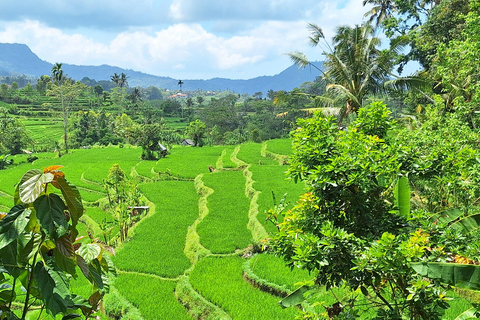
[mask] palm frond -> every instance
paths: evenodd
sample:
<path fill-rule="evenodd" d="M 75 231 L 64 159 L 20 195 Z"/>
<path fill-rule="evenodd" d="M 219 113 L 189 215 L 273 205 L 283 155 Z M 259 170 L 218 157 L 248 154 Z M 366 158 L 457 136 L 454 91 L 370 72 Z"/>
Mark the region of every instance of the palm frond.
<path fill-rule="evenodd" d="M 293 63 L 299 67 L 299 68 L 303 68 L 309 65 L 310 63 L 310 62 L 305 54 L 297 51 L 293 52 L 292 52 L 285 54 L 289 56 Z"/>
<path fill-rule="evenodd" d="M 309 23 L 308 26 L 311 36 L 309 37 L 310 41 L 310 44 L 313 46 L 317 46 L 320 42 L 321 39 L 325 39 L 325 37 L 322 29 L 317 25 L 313 23 Z"/>
<path fill-rule="evenodd" d="M 432 85 L 431 82 L 423 78 L 415 76 L 411 76 L 413 77 L 401 77 L 393 79 L 394 80 L 387 81 L 383 84 L 387 87 L 391 87 L 397 90 L 416 90 L 414 89 L 422 90 L 426 90 L 430 89 Z"/>

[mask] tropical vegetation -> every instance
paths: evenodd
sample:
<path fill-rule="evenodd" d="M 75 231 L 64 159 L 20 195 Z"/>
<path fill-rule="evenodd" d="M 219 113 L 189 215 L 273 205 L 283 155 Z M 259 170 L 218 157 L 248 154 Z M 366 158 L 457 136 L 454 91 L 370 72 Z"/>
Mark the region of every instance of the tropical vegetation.
<path fill-rule="evenodd" d="M 183 80 L 178 81 L 179 91 L 167 92 L 158 88 L 129 88 L 127 74 L 114 74 L 104 87 L 91 79 L 76 83 L 63 73 L 61 63 L 54 64 L 51 75 L 42 76 L 35 85 L 0 86 L 0 212 L 0 319 L 27 319 L 61 315 L 64 319 L 93 317 L 122 319 L 287 319 L 474 319 L 479 317 L 479 269 L 480 95 L 480 0 L 392 1 L 364 0 L 368 10 L 362 25 L 337 27 L 333 39 L 327 39 L 320 25 L 308 24 L 311 44 L 321 49 L 325 59 L 317 80 L 288 92 L 247 95 L 182 91 Z M 288 55 L 301 67 L 312 65 L 305 55 L 297 51 Z M 403 74 L 412 61 L 420 68 L 408 77 Z M 389 46 L 379 44 L 382 37 L 389 40 Z"/>

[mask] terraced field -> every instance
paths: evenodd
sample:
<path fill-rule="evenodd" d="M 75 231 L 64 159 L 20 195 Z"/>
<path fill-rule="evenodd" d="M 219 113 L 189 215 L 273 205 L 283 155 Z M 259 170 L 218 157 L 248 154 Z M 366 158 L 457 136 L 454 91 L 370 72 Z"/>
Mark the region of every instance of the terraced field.
<path fill-rule="evenodd" d="M 290 140 L 285 139 L 261 144 L 250 143 L 237 146 L 222 146 L 198 148 L 184 147 L 173 148 L 169 156 L 156 162 L 140 160 L 141 150 L 136 148 L 102 148 L 76 151 L 55 159 L 53 154 L 41 154 L 33 164 L 22 163 L 0 173 L 0 211 L 6 211 L 12 204 L 15 184 L 28 169 L 45 167 L 55 164 L 64 165 L 65 176 L 80 189 L 86 208 L 81 230 L 90 232 L 96 237 L 102 237 L 102 222 L 112 222 L 113 218 L 99 208 L 106 195 L 101 184 L 111 166 L 116 162 L 128 174 L 139 179 L 141 191 L 151 203 L 150 213 L 132 227 L 129 239 L 117 247 L 114 259 L 117 270 L 117 278 L 111 292 L 105 298 L 105 310 L 113 317 L 130 319 L 294 319 L 296 309 L 283 309 L 278 306 L 279 297 L 256 288 L 244 274 L 246 268 L 256 274 L 255 278 L 285 285 L 285 291 L 293 291 L 296 282 L 309 279 L 309 274 L 290 272 L 277 257 L 264 258 L 253 268 L 247 267 L 251 254 L 244 254 L 255 244 L 276 230 L 275 226 L 265 222 L 265 212 L 286 193 L 289 201 L 294 202 L 302 192 L 303 187 L 285 179 L 284 173 L 287 167 L 283 165 L 290 149 Z M 88 289 L 83 282 L 74 285 L 78 293 Z M 278 275 L 273 279 L 266 279 L 271 272 Z"/>

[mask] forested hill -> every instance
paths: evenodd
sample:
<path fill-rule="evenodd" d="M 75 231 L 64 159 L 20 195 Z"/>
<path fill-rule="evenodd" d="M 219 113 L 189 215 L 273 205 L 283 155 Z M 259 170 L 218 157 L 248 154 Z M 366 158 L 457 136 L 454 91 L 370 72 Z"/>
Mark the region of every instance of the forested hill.
<path fill-rule="evenodd" d="M 189 91 L 193 91 L 198 89 L 210 91 L 229 90 L 239 93 L 247 93 L 252 94 L 256 92 L 263 92 L 264 94 L 271 89 L 275 91 L 280 90 L 284 90 L 289 91 L 307 81 L 313 81 L 319 74 L 318 70 L 308 68 L 300 69 L 293 65 L 274 76 L 262 76 L 246 80 L 236 80 L 220 78 L 215 78 L 207 80 L 196 80 L 180 79 L 184 82 L 183 89 Z M 97 80 L 110 80 L 110 76 L 116 73 L 127 73 L 129 85 L 132 87 L 138 86 L 142 87 L 155 86 L 173 90 L 178 89 L 178 79 L 174 79 L 169 77 L 157 76 L 135 71 L 107 65 L 95 66 L 81 66 L 77 65 L 63 64 L 62 68 L 67 75 L 73 79 L 80 80 L 86 77 Z M 24 44 L 14 44 L 0 43 L 0 76 L 6 76 L 24 74 L 36 77 L 51 73 L 52 64 L 42 60 Z M 321 62 L 316 62 L 316 66 L 321 66 Z"/>

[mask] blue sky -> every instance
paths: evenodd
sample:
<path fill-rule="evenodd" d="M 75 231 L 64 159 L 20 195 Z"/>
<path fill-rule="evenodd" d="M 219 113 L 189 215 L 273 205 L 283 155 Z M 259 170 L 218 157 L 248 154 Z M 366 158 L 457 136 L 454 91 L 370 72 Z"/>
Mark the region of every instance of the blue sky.
<path fill-rule="evenodd" d="M 53 63 L 58 62 L 83 65 L 95 65 L 108 64 L 151 74 L 181 79 L 208 79 L 218 77 L 237 79 L 246 79 L 264 75 L 275 75 L 292 64 L 284 53 L 298 51 L 306 53 L 310 60 L 322 60 L 321 49 L 308 47 L 307 23 L 312 22 L 322 27 L 327 38 L 333 36 L 335 26 L 342 24 L 354 25 L 360 23 L 367 9 L 362 6 L 362 0 L 200 0 L 83 0 L 79 1 L 63 0 L 1 0 L 0 5 L 0 43 L 25 43 L 43 60 Z"/>

